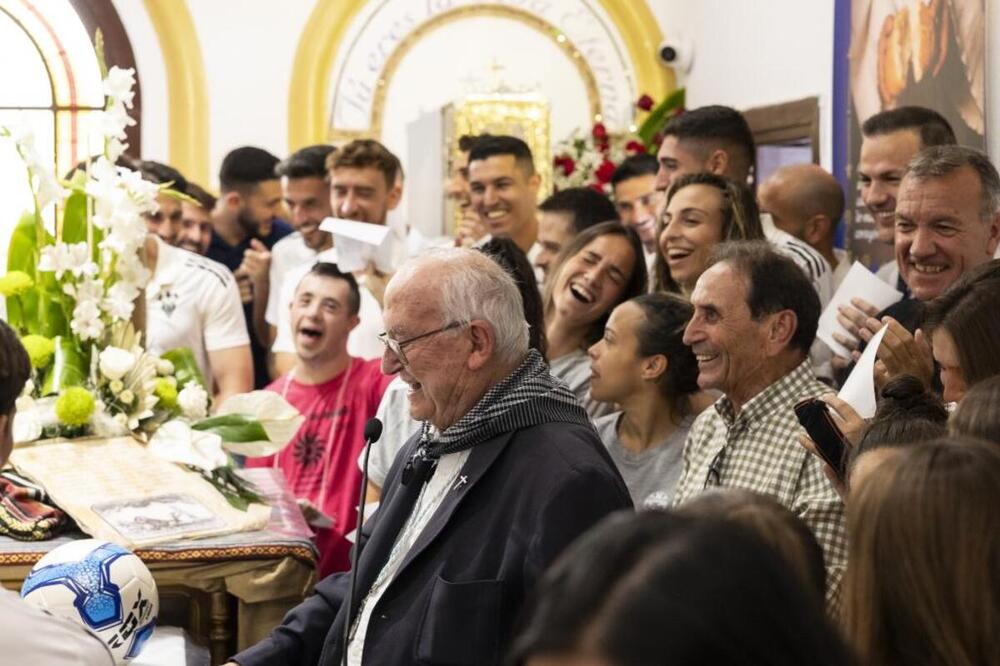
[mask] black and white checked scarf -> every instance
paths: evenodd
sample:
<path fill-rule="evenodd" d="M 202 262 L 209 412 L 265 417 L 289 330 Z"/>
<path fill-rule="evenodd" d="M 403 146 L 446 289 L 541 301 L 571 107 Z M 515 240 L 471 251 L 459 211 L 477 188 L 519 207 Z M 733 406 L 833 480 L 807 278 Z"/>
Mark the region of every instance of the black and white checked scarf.
<path fill-rule="evenodd" d="M 429 423 L 424 423 L 422 433 L 423 445 L 418 453 L 435 459 L 447 454 L 463 451 L 503 433 L 547 422 L 560 422 L 590 425 L 588 415 L 572 392 L 549 373 L 547 364 L 537 350 L 532 349 L 518 368 L 510 375 L 489 389 L 476 405 L 455 423 L 436 437 L 432 437 Z"/>

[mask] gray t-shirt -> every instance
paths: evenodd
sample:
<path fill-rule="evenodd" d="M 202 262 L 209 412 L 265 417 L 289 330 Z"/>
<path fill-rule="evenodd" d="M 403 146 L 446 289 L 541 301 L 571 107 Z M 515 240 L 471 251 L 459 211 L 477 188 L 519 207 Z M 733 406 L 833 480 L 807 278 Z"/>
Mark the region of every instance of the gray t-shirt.
<path fill-rule="evenodd" d="M 640 453 L 634 453 L 625 448 L 617 435 L 617 426 L 623 412 L 617 412 L 597 419 L 594 424 L 599 436 L 607 448 L 629 491 L 636 509 L 670 506 L 677 483 L 683 470 L 683 448 L 694 417 L 688 415 L 677 428 L 662 444 L 650 448 Z"/>

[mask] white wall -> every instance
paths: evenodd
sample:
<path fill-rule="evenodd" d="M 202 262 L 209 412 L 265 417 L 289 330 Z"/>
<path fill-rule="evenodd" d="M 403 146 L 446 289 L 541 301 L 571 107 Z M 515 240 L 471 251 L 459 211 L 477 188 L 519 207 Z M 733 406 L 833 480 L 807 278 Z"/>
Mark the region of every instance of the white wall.
<path fill-rule="evenodd" d="M 687 87 L 687 106 L 691 108 L 709 104 L 722 104 L 742 108 L 778 103 L 815 95 L 820 98 L 820 149 L 822 164 L 828 169 L 832 166 L 831 129 L 834 0 L 768 0 L 761 2 L 741 0 L 648 0 L 666 38 L 682 36 L 695 46 L 691 72 L 680 77 L 679 82 Z"/>
<path fill-rule="evenodd" d="M 665 35 L 683 34 L 696 45 L 692 70 L 680 82 L 687 86 L 689 107 L 718 102 L 740 108 L 781 102 L 813 95 L 819 96 L 821 113 L 821 158 L 825 167 L 831 167 L 831 124 L 833 13 L 834 0 L 647 0 Z M 287 96 L 296 45 L 315 0 L 188 0 L 205 62 L 210 116 L 210 173 L 216 173 L 222 157 L 230 149 L 250 142 L 283 156 L 287 148 Z M 168 154 L 166 77 L 159 45 L 142 0 L 113 0 L 132 41 L 143 86 L 143 156 L 166 161 Z M 987 35 L 1000 35 L 1000 0 L 987 0 Z M 994 82 L 993 72 L 1000 71 L 1000 39 L 988 39 L 988 82 Z M 988 123 L 1000 103 L 1000 86 L 987 86 Z M 989 125 L 991 155 L 1000 155 L 1000 128 Z"/>

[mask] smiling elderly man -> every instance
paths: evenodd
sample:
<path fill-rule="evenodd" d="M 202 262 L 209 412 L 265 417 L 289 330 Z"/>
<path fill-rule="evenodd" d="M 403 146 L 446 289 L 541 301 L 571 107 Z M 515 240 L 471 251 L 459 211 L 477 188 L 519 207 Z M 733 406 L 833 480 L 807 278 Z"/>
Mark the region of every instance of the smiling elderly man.
<path fill-rule="evenodd" d="M 383 371 L 399 374 L 410 387 L 411 416 L 424 422 L 422 431 L 411 438 L 389 471 L 379 511 L 363 528 L 365 544 L 358 567 L 347 664 L 498 664 L 509 642 L 516 614 L 548 564 L 576 537 L 611 512 L 632 506 L 627 490 L 573 394 L 550 375 L 542 357 L 528 347 L 528 330 L 515 281 L 491 259 L 473 250 L 453 248 L 431 252 L 404 265 L 391 280 L 385 294 Z M 238 664 L 318 664 L 329 666 L 341 663 L 349 578 L 342 573 L 320 581 L 313 596 L 293 610 L 267 640 L 234 657 Z"/>
<path fill-rule="evenodd" d="M 696 310 L 685 331 L 684 341 L 696 355 L 699 369 L 698 384 L 703 390 L 720 390 L 724 395 L 693 422 L 684 451 L 684 469 L 673 500 L 678 505 L 712 488 L 740 488 L 772 496 L 805 521 L 824 550 L 828 575 L 828 598 L 835 603 L 846 556 L 843 505 L 815 459 L 796 443 L 800 428 L 793 409 L 797 401 L 821 395 L 830 389 L 816 379 L 807 356 L 815 337 L 820 311 L 819 299 L 806 277 L 790 259 L 776 253 L 764 242 L 725 243 L 716 249 L 711 267 L 700 276 L 690 298 Z"/>

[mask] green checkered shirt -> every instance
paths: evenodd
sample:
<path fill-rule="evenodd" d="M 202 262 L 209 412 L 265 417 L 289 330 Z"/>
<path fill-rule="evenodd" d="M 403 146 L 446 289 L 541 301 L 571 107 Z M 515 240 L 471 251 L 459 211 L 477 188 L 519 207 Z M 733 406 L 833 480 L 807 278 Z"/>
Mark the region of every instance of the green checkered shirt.
<path fill-rule="evenodd" d="M 794 406 L 799 400 L 829 392 L 830 388 L 818 381 L 808 360 L 749 400 L 736 415 L 732 403 L 724 396 L 695 420 L 685 445 L 683 472 L 675 492 L 674 504 L 678 505 L 713 487 L 740 488 L 771 496 L 802 518 L 812 531 L 824 551 L 828 574 L 827 599 L 829 607 L 834 611 L 839 605 L 839 590 L 847 555 L 847 544 L 843 503 L 823 473 L 819 461 L 799 445 L 797 435 L 803 432 L 793 411 Z"/>

